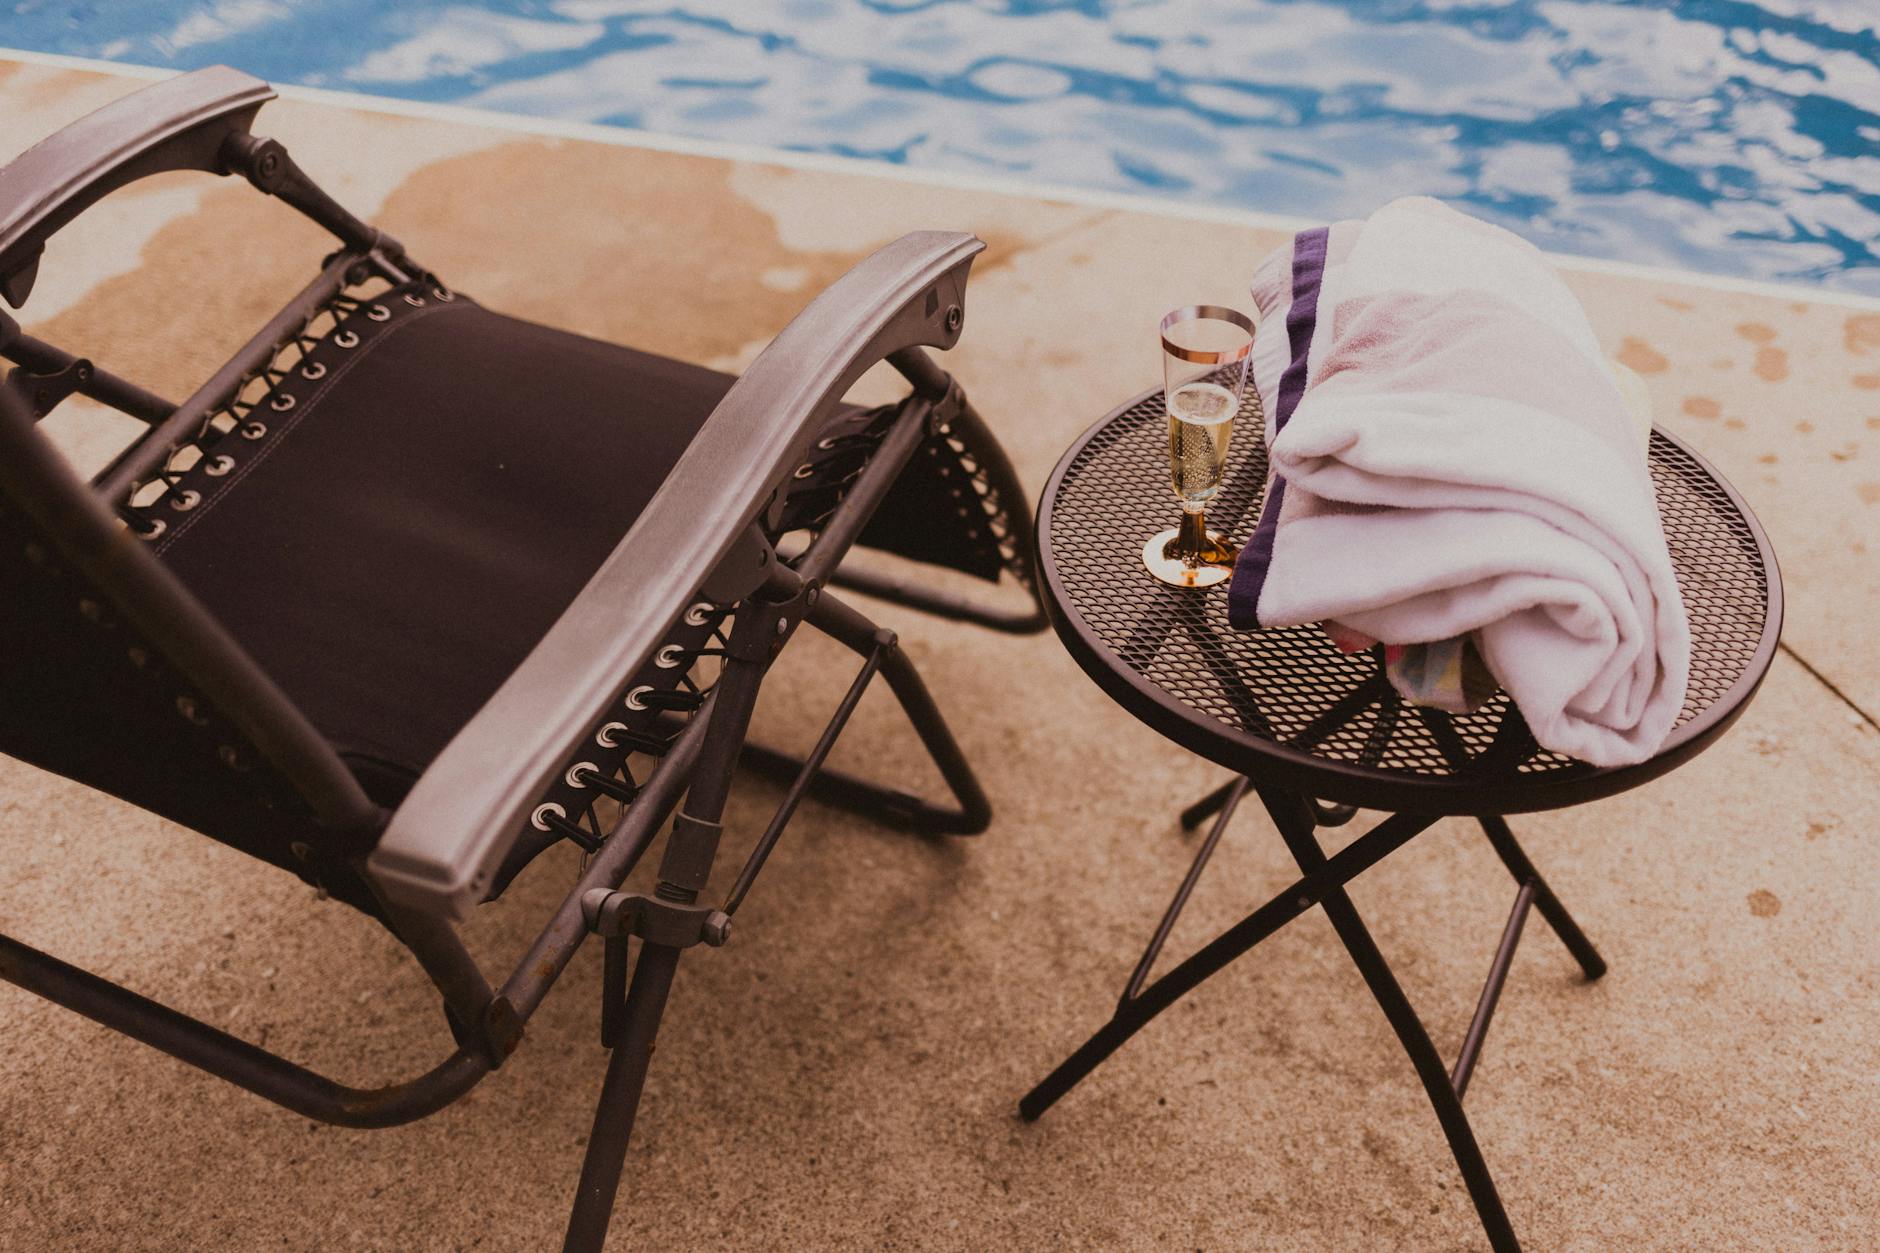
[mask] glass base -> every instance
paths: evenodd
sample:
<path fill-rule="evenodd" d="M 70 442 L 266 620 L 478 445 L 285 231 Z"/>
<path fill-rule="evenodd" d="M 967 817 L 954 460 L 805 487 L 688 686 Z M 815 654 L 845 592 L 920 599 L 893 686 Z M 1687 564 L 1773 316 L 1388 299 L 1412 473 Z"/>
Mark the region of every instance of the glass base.
<path fill-rule="evenodd" d="M 1142 558 L 1145 567 L 1155 578 L 1169 585 L 1188 588 L 1206 588 L 1225 583 L 1231 578 L 1233 564 L 1239 554 L 1218 531 L 1205 531 L 1206 544 L 1197 557 L 1185 558 L 1179 554 L 1180 528 L 1172 528 L 1150 536 L 1143 549 Z"/>

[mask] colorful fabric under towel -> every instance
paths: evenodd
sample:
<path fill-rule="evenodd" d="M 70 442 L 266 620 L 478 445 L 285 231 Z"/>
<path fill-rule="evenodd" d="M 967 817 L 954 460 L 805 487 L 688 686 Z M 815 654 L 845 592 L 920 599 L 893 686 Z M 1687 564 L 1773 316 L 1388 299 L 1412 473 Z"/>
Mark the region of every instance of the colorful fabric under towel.
<path fill-rule="evenodd" d="M 1382 645 L 1386 676 L 1399 695 L 1409 703 L 1459 714 L 1479 709 L 1495 693 L 1499 686 L 1468 635 L 1429 643 L 1406 645 Z M 1380 647 L 1375 639 L 1329 620 L 1321 625 L 1336 647 L 1349 654 Z"/>

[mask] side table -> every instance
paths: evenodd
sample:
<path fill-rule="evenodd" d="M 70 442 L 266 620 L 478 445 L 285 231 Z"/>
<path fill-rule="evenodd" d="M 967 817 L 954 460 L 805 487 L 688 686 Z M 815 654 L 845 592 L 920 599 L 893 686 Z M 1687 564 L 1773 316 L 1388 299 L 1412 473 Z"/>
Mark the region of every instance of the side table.
<path fill-rule="evenodd" d="M 1034 1120 L 1161 1011 L 1294 918 L 1322 906 L 1410 1058 L 1440 1122 L 1493 1248 L 1520 1247 L 1463 1109 L 1463 1100 L 1528 913 L 1536 908 L 1592 980 L 1607 965 L 1517 843 L 1505 816 L 1573 805 L 1611 795 L 1660 776 L 1708 747 L 1741 714 L 1771 664 L 1783 615 L 1779 572 L 1762 528 L 1741 498 L 1708 463 L 1668 432 L 1653 428 L 1649 460 L 1657 501 L 1692 630 L 1688 696 L 1670 739 L 1654 757 L 1636 765 L 1601 769 L 1539 748 L 1504 692 L 1474 713 L 1456 716 L 1404 704 L 1387 681 L 1379 652 L 1342 654 L 1316 626 L 1237 632 L 1227 627 L 1225 587 L 1201 592 L 1164 586 L 1140 567 L 1142 538 L 1167 525 L 1167 433 L 1160 388 L 1135 396 L 1088 429 L 1060 460 L 1041 495 L 1037 535 L 1042 591 L 1055 631 L 1082 668 L 1118 704 L 1158 732 L 1231 771 L 1235 777 L 1182 813 L 1186 827 L 1216 817 L 1107 1023 L 1020 1102 L 1021 1115 Z M 1514 903 L 1458 1057 L 1446 1067 L 1344 889 L 1347 883 L 1444 816 L 1473 816 L 1517 884 Z M 1152 966 L 1238 804 L 1249 791 L 1258 796 L 1302 872 L 1297 881 L 1152 983 Z M 1267 469 L 1258 397 L 1249 388 L 1210 523 L 1243 545 L 1253 530 Z M 1360 807 L 1388 812 L 1384 820 L 1328 858 L 1314 830 L 1349 822 Z"/>

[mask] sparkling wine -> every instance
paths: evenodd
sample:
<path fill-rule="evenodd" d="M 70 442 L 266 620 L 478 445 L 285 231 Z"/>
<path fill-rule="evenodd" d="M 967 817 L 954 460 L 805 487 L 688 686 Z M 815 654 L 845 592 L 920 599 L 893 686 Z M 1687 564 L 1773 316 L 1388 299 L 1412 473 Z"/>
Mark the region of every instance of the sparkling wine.
<path fill-rule="evenodd" d="M 1227 388 L 1209 382 L 1191 382 L 1168 395 L 1167 404 L 1171 477 L 1174 490 L 1186 505 L 1202 506 L 1216 495 L 1221 484 L 1237 406 L 1235 397 Z"/>

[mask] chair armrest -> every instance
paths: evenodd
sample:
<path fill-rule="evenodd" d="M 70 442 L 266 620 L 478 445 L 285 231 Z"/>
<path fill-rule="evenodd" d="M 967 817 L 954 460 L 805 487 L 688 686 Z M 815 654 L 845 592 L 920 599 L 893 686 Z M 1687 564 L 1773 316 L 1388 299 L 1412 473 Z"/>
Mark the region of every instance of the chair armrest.
<path fill-rule="evenodd" d="M 268 83 L 222 65 L 157 82 L 79 119 L 19 155 L 0 172 L 0 293 L 17 309 L 31 290 L 44 240 L 105 195 L 137 179 L 160 172 L 189 169 L 219 174 L 228 173 L 220 157 L 224 143 L 231 134 L 246 133 L 258 108 L 276 95 Z"/>
<path fill-rule="evenodd" d="M 564 767 L 567 754 L 651 656 L 710 575 L 771 503 L 849 387 L 871 366 L 898 350 L 921 345 L 949 349 L 960 335 L 967 273 L 983 242 L 961 233 L 917 232 L 889 244 L 847 272 L 793 319 L 726 394 L 639 519 L 529 656 L 435 760 L 399 807 L 367 866 L 386 896 L 414 909 L 461 918 L 478 902 L 550 777 Z"/>

